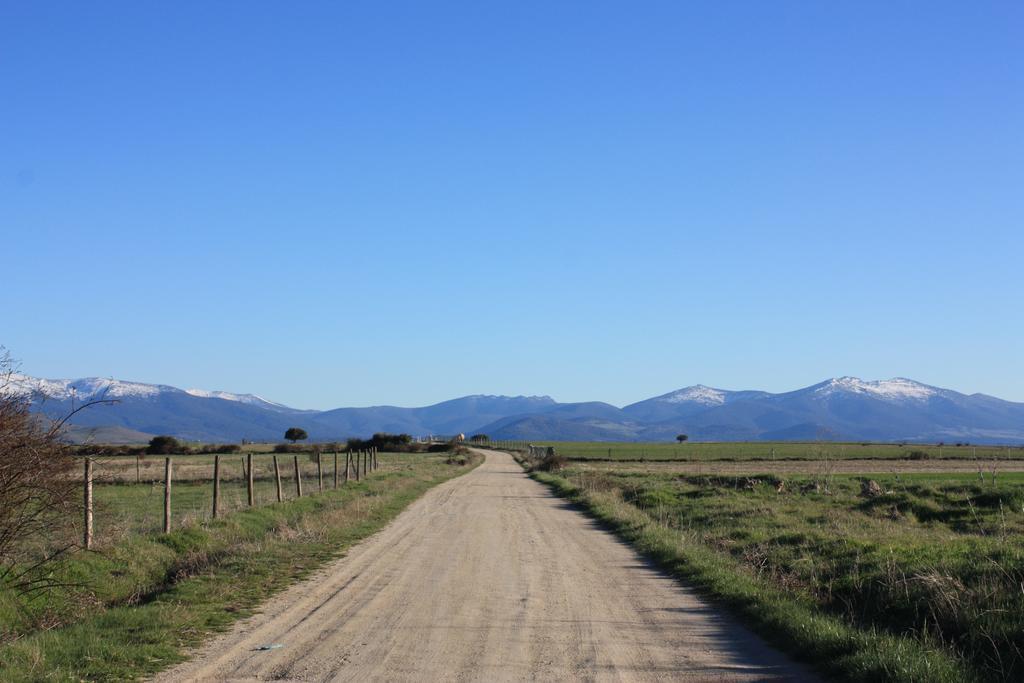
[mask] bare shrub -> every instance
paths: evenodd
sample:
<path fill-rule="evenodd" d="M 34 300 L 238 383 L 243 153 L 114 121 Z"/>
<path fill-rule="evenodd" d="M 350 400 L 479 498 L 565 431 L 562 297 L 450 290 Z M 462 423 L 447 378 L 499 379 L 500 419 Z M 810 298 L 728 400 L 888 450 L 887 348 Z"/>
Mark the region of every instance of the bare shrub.
<path fill-rule="evenodd" d="M 567 460 L 565 456 L 558 454 L 553 448 L 548 450 L 547 454 L 534 464 L 531 469 L 534 471 L 557 472 L 565 467 Z"/>
<path fill-rule="evenodd" d="M 72 548 L 73 544 L 38 553 L 27 559 L 23 552 L 26 542 L 47 538 L 65 538 L 77 518 L 78 506 L 78 487 L 71 475 L 75 460 L 70 451 L 60 440 L 63 421 L 53 422 L 32 413 L 30 398 L 9 390 L 12 364 L 8 354 L 0 358 L 0 580 L 25 591 L 46 584 L 45 573 L 39 571 L 50 560 Z"/>

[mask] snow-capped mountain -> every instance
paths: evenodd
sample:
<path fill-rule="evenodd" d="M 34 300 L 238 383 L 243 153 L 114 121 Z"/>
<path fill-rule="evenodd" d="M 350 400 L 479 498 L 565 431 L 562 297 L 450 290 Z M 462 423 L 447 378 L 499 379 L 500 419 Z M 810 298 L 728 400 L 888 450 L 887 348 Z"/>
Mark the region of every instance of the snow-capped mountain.
<path fill-rule="evenodd" d="M 676 403 L 691 402 L 706 405 L 720 405 L 726 403 L 726 392 L 702 385 L 695 385 L 660 397 L 654 400 L 666 403 Z"/>
<path fill-rule="evenodd" d="M 19 374 L 0 378 L 0 393 L 15 394 L 31 400 L 36 410 L 53 418 L 63 418 L 76 409 L 93 402 L 100 402 L 76 413 L 71 420 L 73 439 L 89 439 L 90 429 L 104 435 L 121 434 L 125 440 L 137 441 L 141 435 L 171 434 L 185 439 L 203 441 L 230 441 L 247 438 L 279 438 L 278 432 L 287 428 L 294 419 L 317 411 L 302 411 L 264 400 L 256 396 L 192 390 L 187 391 L 171 386 L 101 378 L 65 379 L 41 379 Z"/>
<path fill-rule="evenodd" d="M 853 377 L 839 377 L 815 386 L 814 391 L 823 396 L 835 393 L 848 393 L 868 395 L 890 401 L 912 400 L 923 401 L 935 396 L 955 393 L 933 387 L 905 378 L 894 378 L 889 380 L 871 381 L 866 381 Z"/>
<path fill-rule="evenodd" d="M 623 412 L 632 419 L 647 422 L 654 422 L 692 415 L 714 407 L 726 405 L 735 401 L 764 396 L 766 392 L 752 391 L 733 391 L 719 389 L 702 385 L 694 385 L 623 407 Z"/>
<path fill-rule="evenodd" d="M 1005 401 L 978 394 L 968 395 L 903 378 L 869 381 L 853 377 L 838 377 L 798 390 L 776 394 L 764 392 L 735 392 L 727 403 L 677 415 L 669 421 L 647 427 L 644 437 L 666 435 L 678 428 L 685 427 L 691 437 L 716 440 L 773 439 L 834 439 L 896 441 L 968 440 L 978 442 L 1024 442 L 1024 404 Z"/>
<path fill-rule="evenodd" d="M 269 401 L 259 396 L 252 394 L 238 394 L 222 391 L 210 391 L 192 388 L 185 390 L 185 393 L 200 398 L 212 398 L 238 402 L 253 405 L 258 405 L 274 409 L 282 409 L 288 411 L 295 410 L 281 404 Z"/>
<path fill-rule="evenodd" d="M 694 385 L 620 408 L 601 402 L 559 403 L 546 396 L 468 396 L 420 408 L 382 406 L 314 411 L 298 410 L 252 395 L 95 378 L 72 380 L 43 380 L 17 374 L 0 381 L 0 393 L 14 393 L 32 399 L 38 411 L 61 418 L 73 408 L 97 399 L 114 399 L 113 405 L 98 405 L 74 415 L 75 438 L 87 438 L 90 427 L 102 434 L 123 433 L 136 440 L 148 434 L 168 434 L 197 441 L 278 440 L 289 426 L 303 427 L 315 440 L 335 440 L 382 431 L 418 434 L 486 433 L 493 438 L 551 440 L 671 440 L 681 431 L 695 440 L 794 440 L 953 441 L 1024 444 L 1024 405 L 980 394 L 968 395 L 902 378 L 874 381 L 842 376 L 791 392 L 734 391 Z"/>
<path fill-rule="evenodd" d="M 38 411 L 55 418 L 62 418 L 75 408 L 91 401 L 111 400 L 110 404 L 95 405 L 76 414 L 71 421 L 74 439 L 87 439 L 90 428 L 103 435 L 122 433 L 135 442 L 145 435 L 168 434 L 189 440 L 221 442 L 245 439 L 267 441 L 281 439 L 285 430 L 293 426 L 303 427 L 316 440 L 338 440 L 353 436 L 368 436 L 377 431 L 445 434 L 458 433 L 513 414 L 522 415 L 553 409 L 560 405 L 548 396 L 469 396 L 419 408 L 384 406 L 364 408 L 341 408 L 327 411 L 299 410 L 249 394 L 193 389 L 184 390 L 171 386 L 95 378 L 68 380 L 41 379 L 18 374 L 0 378 L 0 393 L 15 394 L 31 399 Z"/>
<path fill-rule="evenodd" d="M 554 421 L 552 414 L 505 420 L 483 428 L 489 435 L 501 438 L 587 440 L 670 440 L 681 431 L 696 440 L 855 440 L 929 442 L 944 441 L 969 441 L 977 443 L 1024 443 L 1024 404 L 1014 403 L 979 394 L 968 395 L 903 378 L 867 381 L 852 377 L 838 377 L 795 391 L 776 394 L 760 391 L 729 391 L 698 384 L 623 407 L 619 420 L 605 413 Z"/>
<path fill-rule="evenodd" d="M 7 378 L 4 388 L 7 392 L 19 395 L 32 396 L 52 400 L 72 400 L 84 402 L 101 398 L 118 399 L 128 397 L 151 397 L 165 391 L 181 391 L 173 387 L 92 377 L 79 379 L 41 379 L 15 373 Z"/>
<path fill-rule="evenodd" d="M 87 402 L 102 400 L 121 400 L 127 398 L 154 398 L 162 394 L 178 394 L 183 393 L 200 398 L 212 398 L 243 403 L 290 412 L 297 410 L 252 394 L 237 394 L 221 391 L 209 391 L 198 389 L 183 390 L 167 385 L 150 384 L 105 378 L 57 379 L 36 378 L 14 372 L 8 377 L 3 389 L 10 393 L 32 397 L 38 400 Z"/>

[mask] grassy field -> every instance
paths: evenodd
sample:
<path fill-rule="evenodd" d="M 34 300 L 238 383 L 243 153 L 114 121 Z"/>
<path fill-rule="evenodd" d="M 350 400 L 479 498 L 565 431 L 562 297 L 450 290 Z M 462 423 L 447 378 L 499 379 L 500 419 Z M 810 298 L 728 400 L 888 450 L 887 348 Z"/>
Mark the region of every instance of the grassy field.
<path fill-rule="evenodd" d="M 184 649 L 246 614 L 271 595 L 336 556 L 354 542 L 376 531 L 428 488 L 469 470 L 477 461 L 450 460 L 446 454 L 383 455 L 381 469 L 359 482 L 299 499 L 234 512 L 215 520 L 202 520 L 208 486 L 183 484 L 175 491 L 181 507 L 193 505 L 198 512 L 167 535 L 152 532 L 152 485 L 114 484 L 97 486 L 97 498 L 118 511 L 121 527 L 116 541 L 106 540 L 96 552 L 77 552 L 55 565 L 52 576 L 61 586 L 44 592 L 25 594 L 0 589 L 0 679 L 7 681 L 69 680 L 122 680 L 139 678 L 182 660 Z M 104 522 L 97 511 L 97 528 Z"/>
<path fill-rule="evenodd" d="M 94 537 L 97 549 L 108 547 L 134 534 L 162 530 L 164 485 L 164 456 L 106 456 L 94 458 Z M 178 455 L 172 456 L 172 529 L 212 519 L 214 455 Z M 223 514 L 247 508 L 247 489 L 243 471 L 244 454 L 220 455 L 221 466 L 219 511 Z M 297 457 L 304 494 L 320 491 L 320 478 L 316 458 L 310 454 L 283 454 L 277 456 L 282 482 L 283 501 L 297 498 L 294 463 Z M 272 455 L 258 452 L 253 459 L 255 506 L 276 503 L 276 487 Z M 39 549 L 66 545 L 81 538 L 81 520 L 73 519 L 62 532 L 40 542 Z M 333 487 L 334 454 L 322 455 L 321 466 L 325 490 Z M 403 462 L 408 458 L 402 454 L 383 453 L 378 456 L 384 471 Z M 345 454 L 339 453 L 339 482 L 344 480 Z M 74 477 L 81 479 L 81 470 L 75 470 Z"/>
<path fill-rule="evenodd" d="M 704 461 L 865 459 L 1024 459 L 1024 447 L 949 445 L 845 443 L 829 442 L 690 442 L 686 443 L 558 442 L 534 442 L 534 444 L 553 446 L 559 454 L 571 460 L 602 460 L 625 461 L 633 460 Z"/>
<path fill-rule="evenodd" d="M 616 461 L 587 459 L 571 461 L 575 467 L 597 472 L 642 473 L 667 473 L 697 475 L 758 475 L 766 472 L 779 475 L 864 474 L 894 475 L 906 473 L 958 473 L 961 477 L 967 473 L 979 480 L 997 478 L 1006 473 L 1024 472 L 1024 460 L 994 459 L 990 460 L 952 459 L 937 460 L 855 459 L 803 460 L 706 460 L 684 461 L 656 460 L 624 460 Z"/>
<path fill-rule="evenodd" d="M 538 473 L 534 476 L 584 505 L 588 510 L 680 578 L 731 609 L 778 646 L 821 667 L 828 674 L 850 680 L 947 681 L 973 680 L 1017 681 L 1024 677 L 1024 473 L 1005 473 L 980 481 L 976 473 L 946 473 L 853 475 L 824 472 L 815 475 L 701 476 L 686 472 L 625 470 L 574 463 L 557 474 Z"/>

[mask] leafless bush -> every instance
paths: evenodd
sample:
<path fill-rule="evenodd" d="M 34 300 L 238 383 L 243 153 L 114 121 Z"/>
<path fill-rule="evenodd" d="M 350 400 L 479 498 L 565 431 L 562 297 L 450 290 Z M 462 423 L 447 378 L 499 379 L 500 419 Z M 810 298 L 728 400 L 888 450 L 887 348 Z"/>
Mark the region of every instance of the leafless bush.
<path fill-rule="evenodd" d="M 534 471 L 556 472 L 564 468 L 567 462 L 566 457 L 556 453 L 554 449 L 550 449 L 547 454 L 538 461 L 533 464 L 532 469 Z"/>
<path fill-rule="evenodd" d="M 8 582 L 20 589 L 27 590 L 45 583 L 39 570 L 58 555 L 69 550 L 71 546 L 61 547 L 28 559 L 19 554 L 26 542 L 48 537 L 63 538 L 78 516 L 77 486 L 70 474 L 75 462 L 68 448 L 61 442 L 60 433 L 64 421 L 52 422 L 32 413 L 29 398 L 9 390 L 12 365 L 8 354 L 0 358 L 0 581 Z"/>

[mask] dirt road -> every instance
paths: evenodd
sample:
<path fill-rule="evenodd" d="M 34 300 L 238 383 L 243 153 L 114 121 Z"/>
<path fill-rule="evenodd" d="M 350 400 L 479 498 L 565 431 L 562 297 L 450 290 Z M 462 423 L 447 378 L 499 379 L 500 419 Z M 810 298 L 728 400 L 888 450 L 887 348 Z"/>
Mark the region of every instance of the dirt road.
<path fill-rule="evenodd" d="M 808 675 L 752 635 L 649 566 L 629 548 L 533 480 L 505 453 L 488 453 L 486 462 L 473 472 L 435 488 L 401 514 L 389 527 L 358 545 L 319 575 L 290 589 L 268 603 L 262 613 L 243 622 L 199 651 L 195 659 L 161 676 L 158 680 L 469 681 L 539 680 L 702 681 L 809 680 Z"/>

